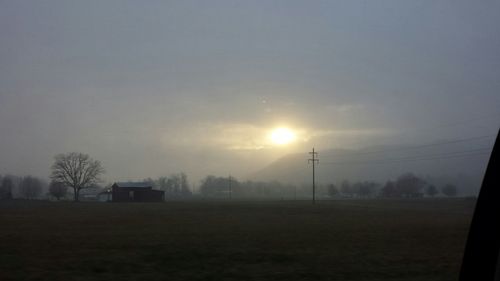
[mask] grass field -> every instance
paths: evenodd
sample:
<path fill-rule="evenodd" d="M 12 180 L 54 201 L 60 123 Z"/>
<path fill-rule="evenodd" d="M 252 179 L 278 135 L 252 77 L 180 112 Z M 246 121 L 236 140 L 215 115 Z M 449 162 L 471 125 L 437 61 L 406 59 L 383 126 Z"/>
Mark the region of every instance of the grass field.
<path fill-rule="evenodd" d="M 315 205 L 302 201 L 250 202 L 176 202 L 147 204 L 137 203 L 86 203 L 28 202 L 24 201 L 0 202 L 0 280 L 406 280 L 457 280 L 464 245 L 475 201 L 457 199 L 453 200 L 417 200 L 413 201 L 385 200 L 359 200 L 323 201 Z"/>

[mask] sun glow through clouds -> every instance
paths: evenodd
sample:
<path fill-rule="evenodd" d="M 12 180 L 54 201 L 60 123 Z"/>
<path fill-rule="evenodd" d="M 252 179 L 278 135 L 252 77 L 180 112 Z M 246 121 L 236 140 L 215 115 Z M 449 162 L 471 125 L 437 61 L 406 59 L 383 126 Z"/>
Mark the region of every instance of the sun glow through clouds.
<path fill-rule="evenodd" d="M 291 130 L 290 129 L 281 127 L 282 128 L 277 128 L 272 131 L 270 135 L 270 138 L 273 143 L 279 145 L 284 145 L 288 144 L 292 142 L 296 139 L 296 134 Z"/>

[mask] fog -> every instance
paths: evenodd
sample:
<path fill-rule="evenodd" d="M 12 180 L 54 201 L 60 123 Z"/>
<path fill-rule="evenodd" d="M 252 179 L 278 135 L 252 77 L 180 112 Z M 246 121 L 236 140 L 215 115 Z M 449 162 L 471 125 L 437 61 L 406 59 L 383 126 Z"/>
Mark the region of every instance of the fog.
<path fill-rule="evenodd" d="M 260 180 L 254 175 L 282 157 L 302 153 L 307 165 L 307 152 L 314 146 L 320 153 L 334 149 L 361 149 L 380 146 L 410 146 L 483 136 L 492 136 L 481 143 L 472 141 L 455 150 L 435 148 L 430 155 L 490 147 L 500 124 L 500 64 L 500 2 L 451 1 L 167 1 L 1 1 L 0 7 L 0 174 L 32 175 L 48 179 L 54 155 L 74 151 L 83 152 L 102 162 L 107 182 L 135 180 L 185 172 L 195 184 L 208 174 Z M 269 132 L 277 127 L 288 127 L 296 133 L 296 139 L 288 145 L 277 145 L 268 139 Z M 484 167 L 487 157 L 469 157 L 460 161 L 461 170 L 435 168 L 444 175 L 454 175 L 466 172 L 464 161 L 475 167 Z M 336 174 L 337 182 L 348 176 Z M 373 160 L 388 158 L 381 155 Z"/>

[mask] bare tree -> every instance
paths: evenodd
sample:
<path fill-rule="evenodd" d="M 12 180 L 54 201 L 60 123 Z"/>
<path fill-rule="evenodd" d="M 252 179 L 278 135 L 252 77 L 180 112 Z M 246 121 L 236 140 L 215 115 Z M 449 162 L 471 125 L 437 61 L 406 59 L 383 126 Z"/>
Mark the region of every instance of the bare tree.
<path fill-rule="evenodd" d="M 70 153 L 55 155 L 55 161 L 52 167 L 52 172 L 51 176 L 52 181 L 61 183 L 74 189 L 74 200 L 79 201 L 79 193 L 81 189 L 92 187 L 100 181 L 100 175 L 104 173 L 104 169 L 100 162 L 89 157 L 89 155 L 75 152 Z"/>
<path fill-rule="evenodd" d="M 12 199 L 13 197 L 13 185 L 14 187 L 13 180 L 8 176 L 4 176 L 1 182 L 0 195 L 0 199 Z"/>
<path fill-rule="evenodd" d="M 395 182 L 391 181 L 387 181 L 383 188 L 381 189 L 380 193 L 382 197 L 390 198 L 397 197 L 399 196 L 399 195 L 398 191 L 397 191 Z"/>
<path fill-rule="evenodd" d="M 180 172 L 180 182 L 181 192 L 182 196 L 187 196 L 191 195 L 191 190 L 190 192 L 189 186 L 188 179 L 186 174 L 182 172 L 181 174 Z"/>
<path fill-rule="evenodd" d="M 437 193 L 438 195 L 439 191 L 435 186 L 431 184 L 432 185 L 427 186 L 426 190 L 426 194 L 432 197 L 434 197 Z"/>
<path fill-rule="evenodd" d="M 339 193 L 339 191 L 337 187 L 332 183 L 330 184 L 328 184 L 327 188 L 327 192 L 330 198 L 331 197 L 336 197 Z"/>
<path fill-rule="evenodd" d="M 33 199 L 37 198 L 40 194 L 42 190 L 42 184 L 41 180 L 35 177 L 29 176 L 23 177 L 19 185 L 19 191 L 21 195 L 22 196 L 27 199 Z"/>
<path fill-rule="evenodd" d="M 66 196 L 67 192 L 67 186 L 60 182 L 56 182 L 52 181 L 50 184 L 49 189 L 49 193 L 53 196 L 59 201 L 60 199 L 61 198 Z"/>
<path fill-rule="evenodd" d="M 451 184 L 447 184 L 441 188 L 441 192 L 445 195 L 449 197 L 453 197 L 457 195 L 458 191 L 457 192 L 457 187 Z"/>
<path fill-rule="evenodd" d="M 425 187 L 426 183 L 424 180 L 418 177 L 411 173 L 406 173 L 397 178 L 395 185 L 398 192 L 400 194 L 404 197 L 419 197 L 424 195 L 421 192 L 424 187 Z"/>
<path fill-rule="evenodd" d="M 370 197 L 374 195 L 378 187 L 378 185 L 376 182 L 364 181 L 366 182 L 362 182 L 354 184 L 353 186 L 355 186 L 354 190 L 356 190 L 358 195 L 361 197 Z"/>
<path fill-rule="evenodd" d="M 350 182 L 346 180 L 343 180 L 340 187 L 340 191 L 343 195 L 347 195 L 351 196 L 353 195 L 353 191 Z"/>

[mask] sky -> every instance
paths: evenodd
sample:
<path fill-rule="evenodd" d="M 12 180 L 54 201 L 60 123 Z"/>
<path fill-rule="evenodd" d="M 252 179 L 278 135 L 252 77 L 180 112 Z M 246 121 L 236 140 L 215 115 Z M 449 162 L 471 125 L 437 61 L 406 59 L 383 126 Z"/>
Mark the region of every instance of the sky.
<path fill-rule="evenodd" d="M 500 116 L 500 1 L 433 0 L 409 1 L 234 1 L 14 1 L 0 0 L 0 174 L 33 175 L 48 178 L 55 154 L 76 151 L 86 153 L 103 164 L 107 181 L 134 180 L 165 175 L 183 171 L 196 180 L 207 174 L 230 175 L 244 178 L 286 154 L 336 148 L 352 148 L 388 144 L 416 144 L 442 140 L 497 134 Z M 287 127 L 296 134 L 295 141 L 280 146 L 269 139 L 269 134 L 277 127 Z"/>

